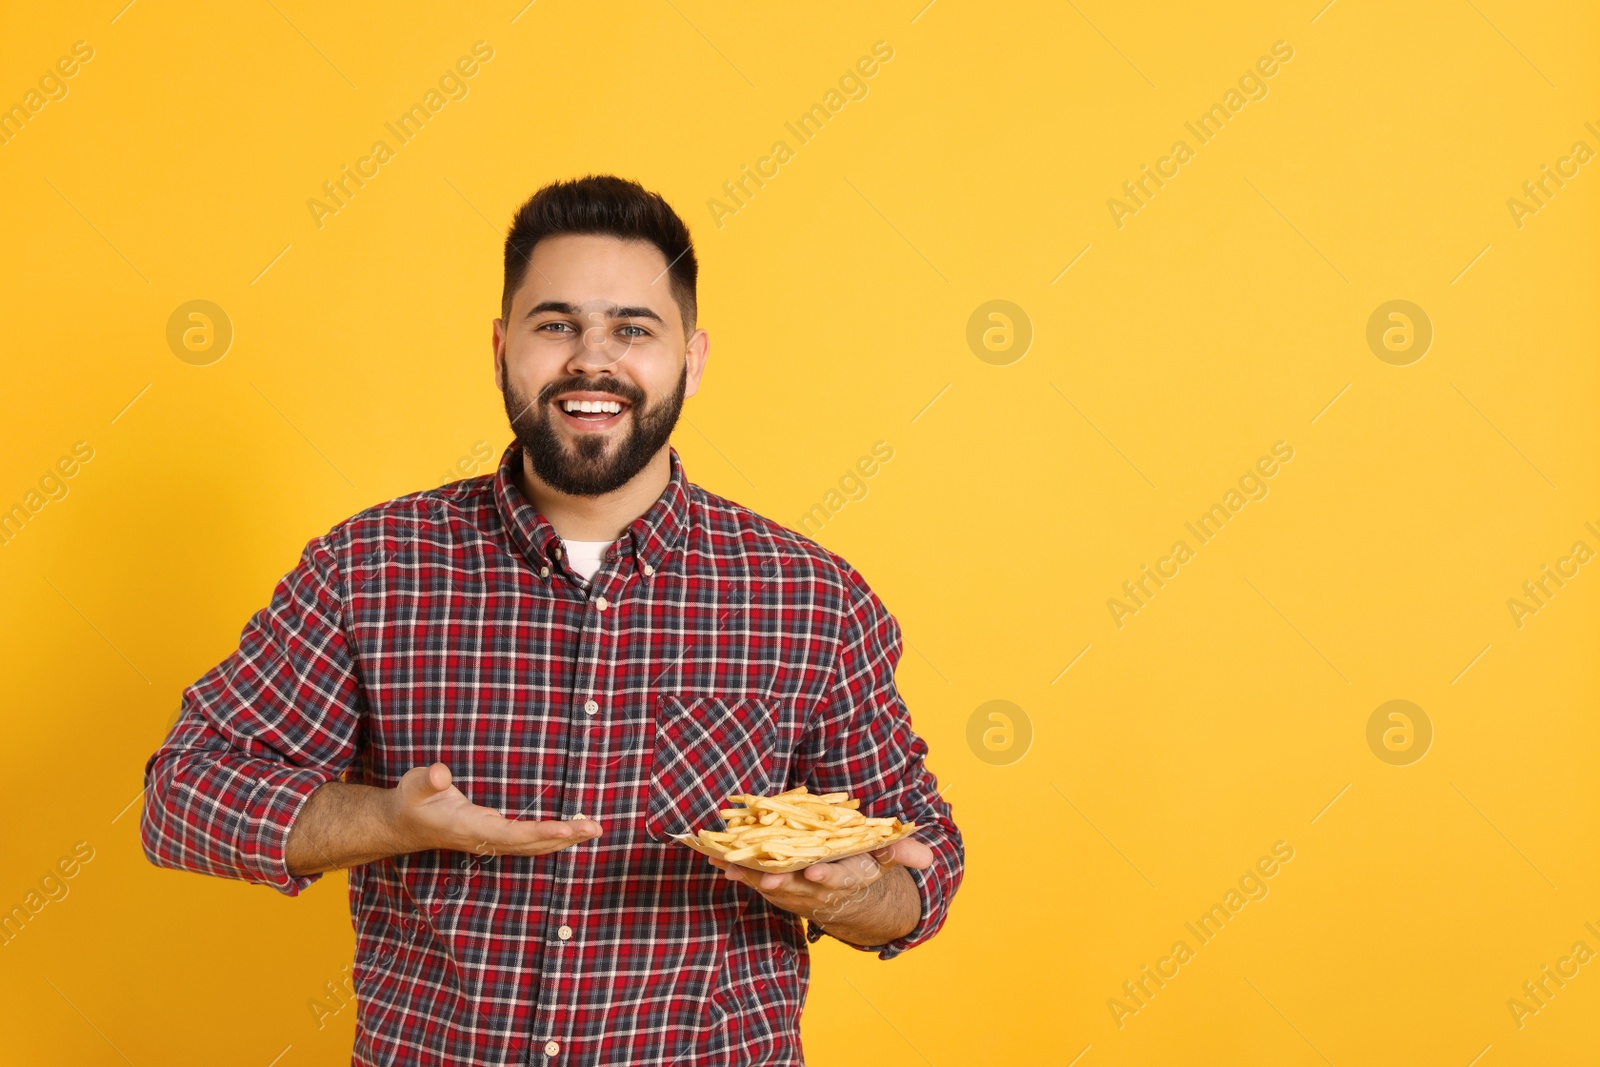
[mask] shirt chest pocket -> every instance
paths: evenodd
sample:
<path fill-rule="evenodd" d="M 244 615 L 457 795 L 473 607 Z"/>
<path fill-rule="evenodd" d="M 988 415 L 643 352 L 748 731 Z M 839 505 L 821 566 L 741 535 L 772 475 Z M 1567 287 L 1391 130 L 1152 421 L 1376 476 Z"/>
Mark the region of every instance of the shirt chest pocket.
<path fill-rule="evenodd" d="M 774 705 L 760 698 L 661 695 L 657 700 L 654 746 L 646 804 L 645 829 L 651 837 L 665 842 L 674 834 L 721 826 L 717 811 L 727 806 L 729 793 L 772 793 L 777 734 Z"/>

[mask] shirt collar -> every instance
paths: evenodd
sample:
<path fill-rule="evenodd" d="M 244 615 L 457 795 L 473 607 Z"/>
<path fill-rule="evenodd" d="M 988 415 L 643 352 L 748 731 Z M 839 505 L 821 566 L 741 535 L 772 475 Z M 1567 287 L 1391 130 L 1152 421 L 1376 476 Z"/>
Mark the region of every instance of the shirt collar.
<path fill-rule="evenodd" d="M 513 543 L 532 565 L 537 576 L 546 581 L 560 564 L 561 539 L 549 521 L 524 497 L 516 482 L 524 461 L 520 444 L 514 438 L 503 453 L 493 480 L 495 502 Z M 626 527 L 618 542 L 625 548 L 631 548 L 636 567 L 648 578 L 660 571 L 670 551 L 676 547 L 689 525 L 689 486 L 678 451 L 668 444 L 670 475 L 667 487 L 651 507 Z"/>

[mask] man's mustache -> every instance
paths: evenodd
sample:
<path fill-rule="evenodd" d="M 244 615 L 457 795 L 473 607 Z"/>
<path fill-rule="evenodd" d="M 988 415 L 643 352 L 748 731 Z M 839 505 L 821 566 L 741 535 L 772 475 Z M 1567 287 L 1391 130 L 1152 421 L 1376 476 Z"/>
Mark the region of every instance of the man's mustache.
<path fill-rule="evenodd" d="M 634 407 L 641 407 L 644 397 L 635 390 L 625 389 L 615 382 L 578 379 L 553 384 L 541 392 L 541 404 L 565 392 L 584 392 L 607 393 L 626 401 Z"/>

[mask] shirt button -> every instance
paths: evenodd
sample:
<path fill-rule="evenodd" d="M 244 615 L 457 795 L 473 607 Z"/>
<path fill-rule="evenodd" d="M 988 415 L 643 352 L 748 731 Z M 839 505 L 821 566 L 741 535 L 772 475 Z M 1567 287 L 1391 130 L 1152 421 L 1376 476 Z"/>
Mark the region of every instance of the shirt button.
<path fill-rule="evenodd" d="M 547 1056 L 554 1056 L 558 1054 L 560 1047 L 556 1041 L 550 1040 L 545 1043 L 544 1047 L 544 1051 Z"/>
<path fill-rule="evenodd" d="M 552 549 L 552 554 L 554 558 L 559 559 L 562 557 L 562 549 L 558 548 Z"/>
<path fill-rule="evenodd" d="M 643 566 L 643 570 L 646 576 L 653 576 L 655 569 L 653 565 L 649 563 L 645 563 Z"/>
<path fill-rule="evenodd" d="M 558 937 L 564 941 L 571 939 L 573 932 L 570 926 L 563 924 L 558 929 Z"/>
<path fill-rule="evenodd" d="M 584 702 L 583 709 L 586 714 L 593 715 L 597 713 L 600 708 L 596 700 L 591 699 Z"/>
<path fill-rule="evenodd" d="M 608 606 L 608 601 L 604 596 L 600 596 L 595 599 L 595 605 L 598 611 L 604 612 Z"/>
<path fill-rule="evenodd" d="M 538 574 L 542 577 L 548 577 L 551 569 L 547 566 L 541 566 Z"/>
<path fill-rule="evenodd" d="M 585 813 L 579 812 L 572 816 L 573 819 L 579 819 L 579 820 L 588 818 Z"/>

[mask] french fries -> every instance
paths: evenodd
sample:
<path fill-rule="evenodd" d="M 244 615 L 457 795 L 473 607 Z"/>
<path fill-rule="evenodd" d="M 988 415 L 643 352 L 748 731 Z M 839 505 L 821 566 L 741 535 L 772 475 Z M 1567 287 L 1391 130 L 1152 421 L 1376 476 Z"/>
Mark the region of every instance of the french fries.
<path fill-rule="evenodd" d="M 859 811 L 860 801 L 843 792 L 813 794 L 803 785 L 772 796 L 737 793 L 727 795 L 729 801 L 743 806 L 720 809 L 726 830 L 700 829 L 696 835 L 682 835 L 685 843 L 708 855 L 713 855 L 743 866 L 772 871 L 792 871 L 808 865 L 879 848 L 914 831 L 918 826 L 892 817 L 866 817 Z"/>

